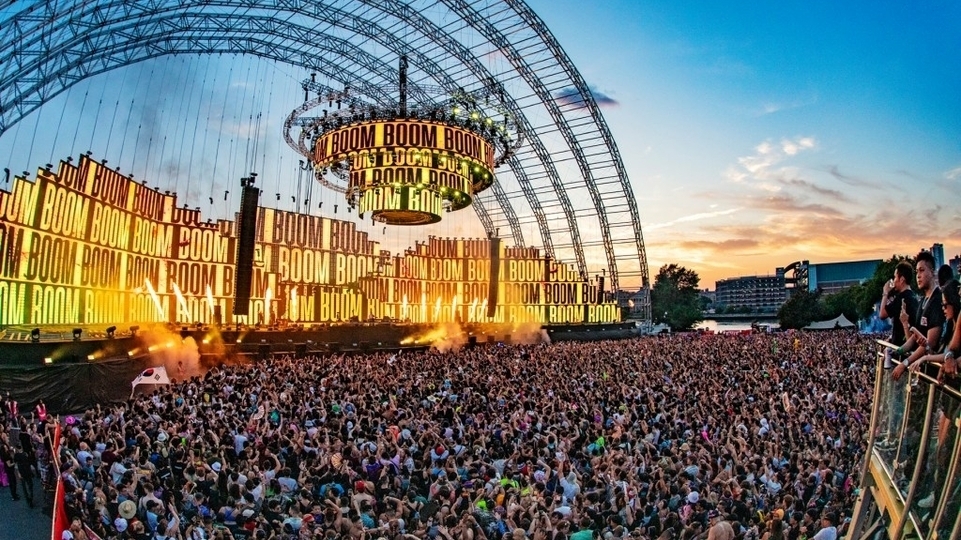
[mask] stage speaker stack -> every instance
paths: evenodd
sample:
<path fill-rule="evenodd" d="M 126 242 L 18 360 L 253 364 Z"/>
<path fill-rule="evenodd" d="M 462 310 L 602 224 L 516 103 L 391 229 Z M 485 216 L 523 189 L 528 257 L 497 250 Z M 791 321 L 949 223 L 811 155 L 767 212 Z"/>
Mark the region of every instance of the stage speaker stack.
<path fill-rule="evenodd" d="M 242 187 L 241 206 L 239 215 L 238 242 L 235 275 L 236 286 L 235 290 L 233 312 L 234 316 L 244 316 L 249 315 L 250 294 L 252 279 L 259 193 L 259 189 L 253 186 L 254 177 L 252 176 L 241 180 Z"/>
<path fill-rule="evenodd" d="M 487 317 L 492 318 L 496 315 L 499 281 L 499 275 L 500 263 L 499 259 L 501 238 L 493 237 L 489 239 L 490 251 L 490 264 L 491 264 L 489 285 Z"/>

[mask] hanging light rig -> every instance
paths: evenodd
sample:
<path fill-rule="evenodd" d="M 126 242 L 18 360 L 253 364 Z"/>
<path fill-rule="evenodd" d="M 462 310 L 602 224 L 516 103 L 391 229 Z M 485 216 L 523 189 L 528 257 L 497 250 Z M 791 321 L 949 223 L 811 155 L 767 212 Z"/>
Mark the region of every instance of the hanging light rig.
<path fill-rule="evenodd" d="M 504 92 L 491 83 L 481 90 L 470 93 L 458 89 L 452 96 L 436 100 L 421 100 L 420 106 L 408 106 L 407 56 L 401 56 L 399 61 L 398 102 L 392 107 L 376 107 L 349 93 L 349 87 L 338 93 L 326 87 L 319 95 L 292 112 L 285 124 L 285 137 L 289 145 L 312 161 L 317 180 L 323 185 L 345 195 L 349 209 L 356 209 L 360 217 L 370 216 L 372 220 L 391 225 L 422 225 L 439 222 L 444 212 L 460 210 L 470 205 L 474 196 L 490 187 L 494 180 L 493 170 L 507 160 L 520 144 L 515 121 L 501 108 L 489 104 Z M 442 93 L 442 89 L 417 86 L 418 94 Z M 307 110 L 324 107 L 321 116 L 311 118 L 304 116 Z M 305 93 L 319 86 L 313 78 L 304 83 Z M 296 125 L 302 130 L 296 141 L 290 133 Z"/>

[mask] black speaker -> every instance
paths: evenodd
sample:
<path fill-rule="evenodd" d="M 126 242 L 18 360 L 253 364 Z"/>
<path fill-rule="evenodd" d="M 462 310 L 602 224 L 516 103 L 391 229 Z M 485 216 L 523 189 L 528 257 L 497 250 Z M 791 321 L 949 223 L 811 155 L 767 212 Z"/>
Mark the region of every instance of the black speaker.
<path fill-rule="evenodd" d="M 475 336 L 469 336 L 468 339 L 468 349 L 473 349 L 476 347 L 477 343 L 477 337 Z"/>
<path fill-rule="evenodd" d="M 258 347 L 258 351 L 260 360 L 265 360 L 269 358 L 271 351 L 271 344 L 260 344 Z"/>
<path fill-rule="evenodd" d="M 327 350 L 331 352 L 339 352 L 341 348 L 341 344 L 337 342 L 330 342 L 332 343 L 327 343 L 326 346 Z"/>
<path fill-rule="evenodd" d="M 235 278 L 235 300 L 232 314 L 245 316 L 249 314 L 250 293 L 253 271 L 259 190 L 253 186 L 253 178 L 244 178 L 242 182 L 241 206 L 239 215 L 238 238 Z"/>
<path fill-rule="evenodd" d="M 493 318 L 496 314 L 499 280 L 499 275 L 500 263 L 499 259 L 500 245 L 500 238 L 493 237 L 489 240 L 490 252 L 490 273 L 488 297 L 487 318 Z"/>
<path fill-rule="evenodd" d="M 220 304 L 214 306 L 213 321 L 214 325 L 218 327 L 222 325 L 223 321 L 222 320 L 222 309 Z"/>
<path fill-rule="evenodd" d="M 307 355 L 307 347 L 306 343 L 299 343 L 295 345 L 295 358 L 305 358 Z"/>

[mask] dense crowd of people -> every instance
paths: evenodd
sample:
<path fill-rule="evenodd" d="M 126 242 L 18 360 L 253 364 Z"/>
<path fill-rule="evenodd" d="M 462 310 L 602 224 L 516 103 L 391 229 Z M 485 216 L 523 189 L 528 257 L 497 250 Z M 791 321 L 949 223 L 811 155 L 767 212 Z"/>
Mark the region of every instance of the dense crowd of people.
<path fill-rule="evenodd" d="M 264 362 L 215 368 L 201 376 L 141 394 L 126 403 L 100 407 L 60 420 L 65 428 L 60 454 L 71 525 L 64 538 L 86 539 L 85 526 L 104 539 L 276 539 L 585 540 L 593 538 L 799 540 L 833 540 L 843 532 L 855 498 L 873 394 L 875 342 L 854 332 L 756 335 L 685 335 L 618 341 L 521 346 L 484 346 L 453 352 L 428 351 L 305 358 L 276 357 Z M 34 411 L 18 414 L 27 444 L 42 450 L 44 424 Z M 32 454 L 7 462 L 7 444 L 3 445 L 4 470 L 44 459 Z"/>

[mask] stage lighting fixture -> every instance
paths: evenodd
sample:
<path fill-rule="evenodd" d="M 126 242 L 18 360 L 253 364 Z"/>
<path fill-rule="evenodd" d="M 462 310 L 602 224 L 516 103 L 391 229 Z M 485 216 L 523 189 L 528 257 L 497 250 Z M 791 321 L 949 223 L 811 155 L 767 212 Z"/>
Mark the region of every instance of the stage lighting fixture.
<path fill-rule="evenodd" d="M 117 326 L 111 326 L 107 328 L 106 329 L 106 334 L 108 339 L 112 339 L 115 337 L 116 327 Z"/>
<path fill-rule="evenodd" d="M 73 338 L 76 342 L 77 341 L 81 340 L 82 330 L 81 328 L 74 328 L 72 334 L 73 332 Z"/>
<path fill-rule="evenodd" d="M 41 332 L 39 328 L 36 328 L 31 331 L 31 342 L 36 343 L 40 342 L 40 334 Z"/>
<path fill-rule="evenodd" d="M 53 363 L 53 359 L 50 357 L 45 357 L 44 360 L 44 364 L 49 365 L 50 365 Z"/>
<path fill-rule="evenodd" d="M 130 333 L 132 337 L 135 337 L 137 332 L 140 328 L 139 326 L 135 325 L 129 328 Z"/>

